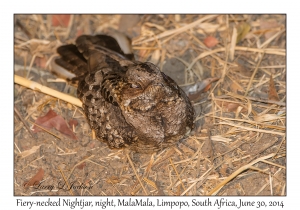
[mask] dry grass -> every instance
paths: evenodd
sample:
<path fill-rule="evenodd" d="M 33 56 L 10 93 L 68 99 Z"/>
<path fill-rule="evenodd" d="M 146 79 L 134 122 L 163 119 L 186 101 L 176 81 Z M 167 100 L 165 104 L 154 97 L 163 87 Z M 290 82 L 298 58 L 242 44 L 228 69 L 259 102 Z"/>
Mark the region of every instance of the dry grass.
<path fill-rule="evenodd" d="M 69 20 L 59 19 L 59 25 L 55 27 L 53 15 L 15 15 L 15 126 L 14 191 L 15 195 L 286 195 L 286 177 L 286 54 L 285 15 L 147 15 L 126 17 L 121 15 L 71 15 Z M 219 77 L 220 81 L 213 83 L 210 90 L 202 95 L 202 100 L 193 102 L 197 113 L 194 132 L 186 139 L 179 142 L 176 146 L 151 155 L 139 154 L 124 150 L 110 150 L 106 144 L 95 139 L 80 108 L 81 102 L 69 100 L 70 95 L 75 96 L 75 89 L 59 80 L 48 71 L 49 64 L 55 55 L 57 46 L 74 41 L 79 34 L 94 34 L 108 31 L 113 29 L 122 30 L 132 37 L 133 49 L 137 60 L 143 61 L 150 60 L 155 63 L 181 85 L 186 85 L 210 77 Z M 76 119 L 80 125 L 73 128 L 79 141 L 72 141 L 55 130 L 33 134 L 29 128 L 38 116 L 44 115 L 51 108 L 66 119 Z M 24 188 L 23 184 L 36 174 L 39 168 L 43 169 L 45 174 L 39 187 Z M 205 46 L 205 39 L 208 35 L 218 39 L 219 43 L 211 49 Z M 70 187 L 72 184 L 90 186 L 84 189 L 59 189 L 59 182 Z M 280 100 L 274 99 L 274 90 Z M 235 43 L 236 37 L 241 37 L 240 41 Z M 275 85 L 270 84 L 271 75 Z"/>

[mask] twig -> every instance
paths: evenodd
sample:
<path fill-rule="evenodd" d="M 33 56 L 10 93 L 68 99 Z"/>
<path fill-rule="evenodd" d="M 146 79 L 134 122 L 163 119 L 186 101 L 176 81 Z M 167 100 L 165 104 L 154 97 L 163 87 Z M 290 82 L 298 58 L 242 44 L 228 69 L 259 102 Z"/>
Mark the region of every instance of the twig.
<path fill-rule="evenodd" d="M 132 162 L 130 157 L 129 156 L 127 152 L 126 154 L 127 158 L 136 176 L 140 184 L 144 191 L 145 195 L 149 195 L 148 194 L 146 190 L 139 177 Z"/>
<path fill-rule="evenodd" d="M 30 120 L 28 120 L 28 121 L 41 129 L 48 133 L 52 135 L 60 140 L 61 140 L 61 138 L 50 131 L 39 125 L 35 123 Z"/>
<path fill-rule="evenodd" d="M 211 167 L 199 178 L 194 181 L 194 183 L 189 186 L 181 195 L 181 196 L 186 194 L 190 189 L 198 183 L 198 181 L 201 181 L 202 179 L 202 183 L 206 178 L 206 176 L 207 178 L 209 174 L 214 167 L 213 165 L 212 167 Z"/>
<path fill-rule="evenodd" d="M 133 44 L 133 45 L 146 43 L 154 40 L 159 39 L 164 37 L 169 36 L 175 33 L 179 34 L 180 33 L 185 31 L 198 25 L 202 22 L 206 20 L 211 19 L 215 17 L 217 17 L 217 15 L 208 15 L 204 17 L 191 23 L 180 28 L 175 29 L 166 31 L 162 33 L 157 35 L 154 37 L 149 38 L 143 41 L 135 41 Z"/>
<path fill-rule="evenodd" d="M 254 101 L 262 102 L 265 103 L 276 104 L 280 106 L 286 106 L 286 103 L 284 102 L 271 100 L 265 99 L 261 99 L 253 97 L 248 96 L 246 97 L 230 93 L 227 93 L 227 97 L 226 95 L 220 96 L 216 96 L 215 95 L 214 100 L 218 100 L 223 99 L 230 98 L 230 96 L 237 98 L 241 98 L 240 97 Z M 193 104 L 195 105 L 199 104 L 197 103 Z M 208 99 L 210 99 L 209 97 Z M 233 101 L 232 103 L 234 103 Z"/>
<path fill-rule="evenodd" d="M 176 173 L 177 177 L 180 181 L 183 189 L 186 190 L 186 189 L 183 184 L 182 180 L 179 175 L 174 164 L 173 163 L 171 157 L 169 160 L 173 168 Z"/>
<path fill-rule="evenodd" d="M 64 180 L 69 190 L 71 195 L 74 196 L 74 194 L 69 184 L 68 179 L 67 180 L 63 172 L 60 167 L 59 165 L 58 168 L 60 172 L 61 173 Z"/>
<path fill-rule="evenodd" d="M 29 39 L 31 39 L 35 37 L 29 32 L 25 26 L 23 26 L 23 25 L 17 18 L 16 20 L 16 24 L 19 28 L 20 27 L 21 30 L 26 34 Z"/>
<path fill-rule="evenodd" d="M 39 91 L 46 94 L 57 98 L 75 105 L 79 107 L 82 107 L 82 103 L 79 99 L 66 94 L 60 92 L 47 87 L 40 84 L 36 82 L 34 82 L 24 78 L 17 75 L 14 75 L 14 82 L 18 84 L 36 91 Z"/>
<path fill-rule="evenodd" d="M 262 53 L 269 54 L 280 55 L 285 56 L 286 54 L 285 50 L 275 50 L 271 48 L 262 49 L 252 48 L 237 46 L 236 45 L 235 50 L 244 51 L 246 51 Z M 202 53 L 192 61 L 192 62 L 187 69 L 190 70 L 193 66 L 198 60 L 207 56 L 210 55 L 220 52 L 222 52 L 226 50 L 224 47 L 209 51 L 207 51 Z"/>
<path fill-rule="evenodd" d="M 76 167 L 89 159 L 93 158 L 95 155 L 92 155 L 88 157 L 74 165 L 74 166 L 71 171 L 67 179 L 68 181 L 73 172 Z"/>
<path fill-rule="evenodd" d="M 284 133 L 283 133 L 267 130 L 259 129 L 251 128 L 247 127 L 234 124 L 230 123 L 220 122 L 216 124 L 227 125 L 239 128 L 246 130 L 247 130 L 263 133 L 268 133 L 277 135 L 281 135 L 282 136 L 286 134 Z"/>
<path fill-rule="evenodd" d="M 16 107 L 14 107 L 14 111 L 19 118 L 22 122 L 26 128 L 28 132 L 29 132 L 32 137 L 36 139 L 36 136 L 34 135 L 29 127 L 19 112 Z"/>
<path fill-rule="evenodd" d="M 261 56 L 261 57 L 259 61 L 256 66 L 255 70 L 253 72 L 247 87 L 245 92 L 244 96 L 247 96 L 249 90 L 255 75 L 256 75 L 257 72 L 262 60 L 264 56 L 264 52 Z"/>
<path fill-rule="evenodd" d="M 248 164 L 243 166 L 233 173 L 219 184 L 212 190 L 207 194 L 209 195 L 216 195 L 219 191 L 224 186 L 230 181 L 242 172 L 248 169 L 253 165 L 263 160 L 269 159 L 275 155 L 275 153 L 272 153 L 266 156 L 262 157 L 261 157 L 255 160 Z"/>

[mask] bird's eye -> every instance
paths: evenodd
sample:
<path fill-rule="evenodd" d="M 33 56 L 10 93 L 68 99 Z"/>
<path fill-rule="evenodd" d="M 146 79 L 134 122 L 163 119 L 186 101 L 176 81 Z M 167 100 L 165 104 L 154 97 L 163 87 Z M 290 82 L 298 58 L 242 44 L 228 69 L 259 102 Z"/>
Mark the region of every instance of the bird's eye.
<path fill-rule="evenodd" d="M 138 84 L 131 83 L 130 86 L 130 88 L 138 89 L 142 87 Z"/>

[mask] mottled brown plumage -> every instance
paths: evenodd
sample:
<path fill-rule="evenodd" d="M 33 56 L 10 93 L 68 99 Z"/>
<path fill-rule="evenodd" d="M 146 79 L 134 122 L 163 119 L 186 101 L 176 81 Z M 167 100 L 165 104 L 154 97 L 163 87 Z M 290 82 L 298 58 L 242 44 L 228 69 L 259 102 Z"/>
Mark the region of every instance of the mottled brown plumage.
<path fill-rule="evenodd" d="M 194 111 L 189 99 L 179 86 L 169 77 L 162 72 L 153 64 L 148 62 L 144 63 L 130 60 L 133 56 L 130 54 L 125 55 L 115 40 L 111 37 L 103 35 L 93 36 L 84 36 L 79 37 L 76 41 L 76 45 L 66 45 L 58 48 L 58 53 L 62 56 L 54 62 L 59 65 L 73 72 L 78 77 L 72 78 L 73 81 L 78 80 L 78 88 L 77 92 L 78 96 L 82 101 L 85 114 L 92 129 L 96 131 L 97 138 L 106 142 L 112 148 L 120 148 L 128 146 L 133 150 L 144 153 L 149 153 L 157 151 L 174 144 L 184 137 L 193 128 Z"/>

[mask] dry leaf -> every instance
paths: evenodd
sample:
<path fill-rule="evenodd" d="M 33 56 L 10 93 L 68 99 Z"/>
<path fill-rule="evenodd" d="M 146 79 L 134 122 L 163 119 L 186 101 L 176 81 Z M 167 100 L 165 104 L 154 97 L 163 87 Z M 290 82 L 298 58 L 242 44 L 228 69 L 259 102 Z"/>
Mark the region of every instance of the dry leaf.
<path fill-rule="evenodd" d="M 58 15 L 52 15 L 52 26 L 58 26 L 67 27 L 69 24 L 70 19 L 70 15 L 56 14 Z"/>
<path fill-rule="evenodd" d="M 275 29 L 279 27 L 281 25 L 279 25 L 277 20 L 273 19 L 268 19 L 270 20 L 264 20 L 260 21 L 260 29 L 264 30 L 264 35 L 266 39 L 268 39 L 277 33 L 279 31 L 275 30 Z"/>
<path fill-rule="evenodd" d="M 24 158 L 34 153 L 39 149 L 41 145 L 37 146 L 33 146 L 31 149 L 27 150 L 24 151 L 18 154 L 18 156 L 21 156 L 21 158 Z"/>
<path fill-rule="evenodd" d="M 78 29 L 76 33 L 76 36 L 74 37 L 78 37 L 82 35 L 83 35 L 84 31 L 82 29 Z"/>
<path fill-rule="evenodd" d="M 256 122 L 263 122 L 276 120 L 280 118 L 281 117 L 275 114 L 262 114 L 264 115 L 256 116 L 253 117 Z"/>
<path fill-rule="evenodd" d="M 107 183 L 112 184 L 110 183 L 115 184 L 116 184 L 120 182 L 122 180 L 118 177 L 113 175 L 107 179 L 106 180 Z"/>
<path fill-rule="evenodd" d="M 202 34 L 215 33 L 217 31 L 222 31 L 226 30 L 226 27 L 219 25 L 221 24 L 217 24 L 202 22 L 204 23 L 199 24 L 198 27 L 200 29 L 196 29 L 196 32 L 200 34 Z"/>
<path fill-rule="evenodd" d="M 236 43 L 238 43 L 244 39 L 249 32 L 251 28 L 250 24 L 245 22 L 241 24 L 237 27 L 237 36 Z"/>
<path fill-rule="evenodd" d="M 26 188 L 28 188 L 30 186 L 38 185 L 43 178 L 44 174 L 44 170 L 41 168 L 40 168 L 36 175 L 33 176 L 28 182 L 24 182 L 23 186 Z"/>
<path fill-rule="evenodd" d="M 74 119 L 70 119 L 68 123 L 71 128 L 74 126 L 75 128 L 78 124 L 78 121 Z"/>
<path fill-rule="evenodd" d="M 219 43 L 217 39 L 216 38 L 212 36 L 209 36 L 205 38 L 203 42 L 204 43 L 206 47 L 211 48 L 215 46 Z"/>
<path fill-rule="evenodd" d="M 268 99 L 270 100 L 279 101 L 279 98 L 276 90 L 274 81 L 272 75 L 270 77 L 269 90 L 269 94 Z"/>
<path fill-rule="evenodd" d="M 240 108 L 240 104 L 236 103 L 228 103 L 227 106 L 227 111 L 230 112 L 235 112 L 236 111 L 239 106 Z M 223 104 L 223 108 L 226 107 L 226 104 Z"/>
<path fill-rule="evenodd" d="M 145 23 L 144 24 L 144 25 L 150 27 L 154 27 L 162 31 L 166 31 L 166 30 L 163 26 L 156 24 L 148 22 L 147 22 Z"/>
<path fill-rule="evenodd" d="M 233 93 L 238 93 L 238 90 L 240 92 L 244 92 L 244 90 L 242 86 L 236 82 L 232 82 L 230 85 L 230 88 Z"/>
<path fill-rule="evenodd" d="M 77 168 L 81 170 L 86 166 L 86 162 L 84 162 L 82 163 L 77 166 Z"/>
<path fill-rule="evenodd" d="M 251 114 L 252 110 L 252 104 L 250 100 L 247 100 L 247 106 L 248 112 L 247 113 L 247 117 Z"/>
<path fill-rule="evenodd" d="M 46 57 L 36 57 L 34 62 L 38 68 L 39 66 L 40 68 L 45 69 L 46 67 L 47 60 Z"/>
<path fill-rule="evenodd" d="M 227 143 L 231 142 L 232 140 L 233 139 L 223 137 L 219 135 L 215 135 L 217 136 L 211 136 L 211 140 L 214 141 L 222 142 Z"/>
<path fill-rule="evenodd" d="M 235 116 L 236 120 L 237 119 L 240 113 L 243 109 L 243 107 L 241 106 L 239 106 L 236 111 Z"/>
<path fill-rule="evenodd" d="M 221 108 L 222 106 L 222 110 L 225 112 L 236 112 L 239 107 L 241 106 L 243 108 L 240 110 L 242 113 L 246 113 L 247 109 L 246 111 L 246 108 L 239 103 L 237 102 L 238 103 L 228 102 L 220 101 L 216 101 L 216 105 L 217 103 Z"/>
<path fill-rule="evenodd" d="M 38 118 L 36 118 L 38 119 L 34 122 L 38 125 L 43 127 L 47 129 L 51 129 L 54 128 L 60 132 L 61 133 L 71 138 L 72 139 L 76 140 L 77 138 L 72 131 L 68 126 L 66 122 L 61 116 L 57 115 L 54 111 L 50 109 L 46 115 Z M 35 133 L 40 131 L 44 131 L 42 129 L 34 125 L 33 128 L 33 132 Z"/>

